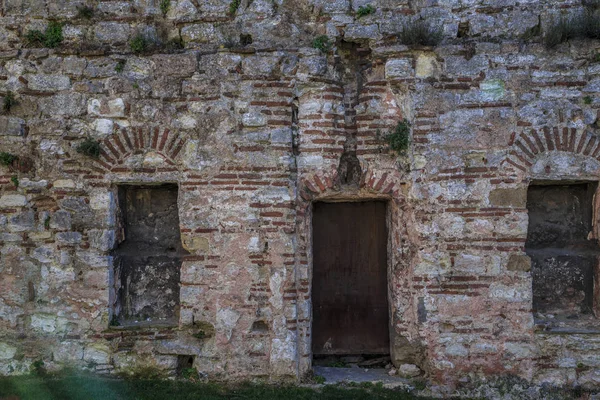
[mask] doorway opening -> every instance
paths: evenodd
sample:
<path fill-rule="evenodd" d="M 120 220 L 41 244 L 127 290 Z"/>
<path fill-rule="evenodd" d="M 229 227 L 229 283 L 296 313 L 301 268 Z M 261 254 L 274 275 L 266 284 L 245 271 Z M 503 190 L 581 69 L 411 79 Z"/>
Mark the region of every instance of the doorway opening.
<path fill-rule="evenodd" d="M 390 347 L 387 263 L 388 235 L 386 201 L 366 201 L 362 202 L 315 202 L 313 208 L 312 341 L 313 364 L 324 366 L 346 366 L 350 364 L 373 367 L 384 367 L 389 363 Z"/>

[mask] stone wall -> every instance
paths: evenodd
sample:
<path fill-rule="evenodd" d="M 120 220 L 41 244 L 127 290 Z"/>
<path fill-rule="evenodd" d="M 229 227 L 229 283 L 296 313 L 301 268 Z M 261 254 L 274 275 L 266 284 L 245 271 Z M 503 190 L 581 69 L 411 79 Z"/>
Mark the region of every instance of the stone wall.
<path fill-rule="evenodd" d="M 557 16 L 582 12 L 582 1 L 310 1 L 264 0 L 244 1 L 232 15 L 229 1 L 173 0 L 164 16 L 157 0 L 83 2 L 73 1 L 1 0 L 0 5 L 0 96 L 12 92 L 18 104 L 0 116 L 0 150 L 20 157 L 0 171 L 0 371 L 5 374 L 26 372 L 33 361 L 43 360 L 49 368 L 70 364 L 105 372 L 129 371 L 143 364 L 174 371 L 179 359 L 193 357 L 196 369 L 214 378 L 268 377 L 273 379 L 300 378 L 311 370 L 311 202 L 318 200 L 380 199 L 388 202 L 390 240 L 388 248 L 392 357 L 395 363 L 416 363 L 433 382 L 451 385 L 480 377 L 513 374 L 538 383 L 597 385 L 600 379 L 600 354 L 595 317 L 582 326 L 536 327 L 532 312 L 532 277 L 525 247 L 528 226 L 527 187 L 533 181 L 597 181 L 600 171 L 600 141 L 597 136 L 600 72 L 596 41 L 573 40 L 548 50 L 536 32 L 545 32 Z M 181 244 L 188 254 L 181 256 L 178 321 L 173 325 L 127 327 L 114 323 L 114 260 L 120 236 L 118 186 L 176 183 Z M 409 47 L 398 42 L 396 34 L 417 18 L 443 28 L 444 40 L 436 47 Z M 412 125 L 410 150 L 399 157 L 379 137 L 406 118 Z M 53 50 L 26 41 L 29 30 L 44 30 L 50 20 L 62 21 L 63 42 Z M 86 137 L 101 142 L 99 159 L 76 152 Z M 318 35 L 329 35 L 335 46 L 326 53 L 310 45 Z M 148 50 L 132 54 L 131 42 L 142 34 Z M 371 3 L 376 13 L 358 18 L 356 10 Z M 84 4 L 95 10 L 89 20 L 79 10 Z M 598 237 L 595 212 L 590 240 Z"/>

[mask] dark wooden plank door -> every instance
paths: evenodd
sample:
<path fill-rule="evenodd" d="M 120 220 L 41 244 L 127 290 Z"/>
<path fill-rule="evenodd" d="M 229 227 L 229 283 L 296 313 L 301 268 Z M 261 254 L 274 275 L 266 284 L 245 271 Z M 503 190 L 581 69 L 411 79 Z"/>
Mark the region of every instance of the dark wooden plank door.
<path fill-rule="evenodd" d="M 386 206 L 384 202 L 372 201 L 370 202 L 336 203 L 315 203 L 313 213 L 313 273 L 312 292 L 313 314 L 312 345 L 313 355 L 331 354 L 389 354 L 389 323 L 387 290 L 387 243 Z"/>

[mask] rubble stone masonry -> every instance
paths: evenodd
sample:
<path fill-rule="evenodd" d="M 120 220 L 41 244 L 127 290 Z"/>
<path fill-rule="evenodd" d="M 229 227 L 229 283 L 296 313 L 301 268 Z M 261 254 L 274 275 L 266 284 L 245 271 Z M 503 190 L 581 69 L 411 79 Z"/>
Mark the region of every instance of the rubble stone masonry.
<path fill-rule="evenodd" d="M 228 0 L 171 0 L 165 11 L 158 0 L 89 1 L 85 0 L 0 0 L 0 100 L 13 97 L 17 104 L 0 114 L 0 151 L 19 157 L 0 167 L 0 374 L 21 374 L 41 359 L 49 369 L 70 365 L 112 374 L 149 365 L 174 372 L 182 359 L 213 379 L 300 379 L 311 371 L 312 202 L 379 199 L 387 202 L 391 358 L 396 365 L 415 363 L 432 382 L 452 386 L 462 379 L 514 375 L 533 382 L 600 387 L 600 324 L 595 316 L 600 302 L 597 248 L 599 200 L 592 194 L 579 203 L 589 217 L 579 241 L 585 241 L 585 275 L 561 272 L 575 255 L 536 252 L 534 270 L 528 252 L 528 195 L 538 202 L 559 202 L 561 196 L 531 194 L 533 185 L 583 185 L 595 190 L 600 176 L 600 41 L 576 39 L 547 49 L 540 35 L 560 16 L 583 12 L 582 0 L 243 0 L 234 13 Z M 168 277 L 130 271 L 119 264 L 143 236 L 124 233 L 130 225 L 154 230 L 162 247 L 146 248 L 168 270 Z M 443 29 L 443 41 L 435 47 L 403 46 L 395 35 L 418 18 Z M 410 148 L 399 156 L 380 137 L 405 119 L 411 124 Z M 28 31 L 45 30 L 50 20 L 62 23 L 63 42 L 53 49 L 27 40 Z M 573 312 L 561 320 L 548 305 L 536 310 L 535 298 L 551 298 Z M 537 292 L 535 277 L 547 269 L 555 276 L 568 276 L 579 282 L 553 285 L 543 276 Z M 85 140 L 100 142 L 97 159 L 76 151 Z M 552 221 L 535 225 L 562 233 L 560 206 Z M 312 47 L 314 38 L 326 34 L 334 46 L 324 51 Z M 133 54 L 131 42 L 145 37 L 146 51 Z M 370 3 L 376 11 L 358 18 L 356 9 Z M 125 280 L 135 293 L 123 294 Z"/>

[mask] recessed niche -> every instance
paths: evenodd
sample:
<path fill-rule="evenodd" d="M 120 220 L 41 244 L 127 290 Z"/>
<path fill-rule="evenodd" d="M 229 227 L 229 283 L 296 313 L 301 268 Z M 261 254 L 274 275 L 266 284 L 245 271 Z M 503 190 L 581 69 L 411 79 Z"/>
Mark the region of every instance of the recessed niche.
<path fill-rule="evenodd" d="M 532 261 L 533 297 L 533 309 L 536 317 L 543 319 L 551 319 L 558 325 L 584 318 L 594 317 L 595 304 L 594 285 L 597 268 L 599 251 L 597 243 L 592 237 L 593 198 L 597 185 L 593 183 L 573 184 L 533 185 L 528 188 L 527 208 L 529 215 L 529 225 L 526 243 L 526 251 Z"/>
<path fill-rule="evenodd" d="M 174 184 L 152 186 L 123 185 L 118 187 L 118 246 L 114 252 L 114 283 L 115 298 L 113 306 L 113 325 L 125 326 L 134 324 L 176 324 L 179 311 L 179 296 L 180 270 L 182 259 L 187 253 L 182 247 L 181 243 L 177 201 L 178 189 Z"/>

